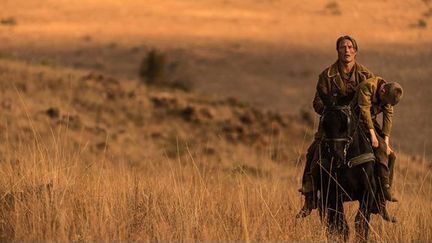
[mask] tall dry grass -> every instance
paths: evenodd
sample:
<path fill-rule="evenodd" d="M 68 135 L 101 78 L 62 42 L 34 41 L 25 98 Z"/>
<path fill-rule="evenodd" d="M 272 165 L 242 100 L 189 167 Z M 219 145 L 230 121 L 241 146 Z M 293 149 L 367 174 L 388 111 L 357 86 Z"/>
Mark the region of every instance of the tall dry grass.
<path fill-rule="evenodd" d="M 202 148 L 189 147 L 177 138 L 175 149 L 166 147 L 160 154 L 157 146 L 142 146 L 148 143 L 105 143 L 112 147 L 104 152 L 91 151 L 96 136 L 85 136 L 85 127 L 78 129 L 37 117 L 53 103 L 66 103 L 67 96 L 73 96 L 72 85 L 80 86 L 79 80 L 71 79 L 70 86 L 59 85 L 64 74 L 57 70 L 46 70 L 31 66 L 6 64 L 2 66 L 1 79 L 3 97 L 9 96 L 12 101 L 9 111 L 1 115 L 0 180 L 0 240 L 11 241 L 114 241 L 193 241 L 326 241 L 325 230 L 320 223 L 316 212 L 306 219 L 296 220 L 294 216 L 301 205 L 301 196 L 297 191 L 303 166 L 296 154 L 288 153 L 286 162 L 276 162 L 271 159 L 273 153 L 256 154 L 253 148 L 237 146 L 224 140 L 217 141 L 215 152 L 218 156 L 205 154 Z M 372 217 L 371 240 L 381 242 L 432 241 L 432 185 L 431 166 L 424 160 L 420 161 L 401 156 L 396 163 L 395 191 L 401 203 L 389 205 L 389 211 L 400 219 L 397 224 L 389 224 L 376 215 Z M 112 151 L 130 149 L 141 150 L 137 157 L 141 160 L 132 160 L 112 155 Z M 357 203 L 346 203 L 346 213 L 352 230 Z M 88 124 L 94 110 L 79 113 Z M 128 126 L 128 137 L 145 131 Z M 281 135 L 297 144 L 298 139 L 294 133 Z M 305 138 L 304 145 L 299 145 L 298 154 L 303 153 L 308 142 Z M 10 88 L 10 82 L 15 82 L 14 96 L 7 92 Z M 193 146 L 210 147 L 214 141 L 209 144 L 194 143 Z M 56 93 L 45 90 L 41 91 L 46 86 L 53 86 Z M 90 101 L 99 100 L 101 96 L 87 97 Z M 81 89 L 76 96 L 82 99 L 85 94 Z M 26 72 L 27 68 L 34 70 L 37 75 Z M 53 79 L 42 78 L 51 74 L 56 75 Z M 175 121 L 165 118 L 169 126 Z M 184 128 L 187 133 L 192 126 Z M 124 120 L 113 120 L 119 124 Z M 85 86 L 86 92 L 92 87 Z M 63 108 L 65 114 L 69 109 Z"/>
<path fill-rule="evenodd" d="M 72 151 L 57 134 L 49 141 L 41 141 L 8 148 L 0 167 L 1 208 L 0 213 L 0 235 L 2 240 L 31 241 L 49 240 L 60 241 L 132 240 L 137 241 L 193 241 L 326 241 L 325 232 L 315 212 L 311 217 L 298 221 L 293 217 L 300 206 L 300 196 L 296 191 L 301 168 L 283 165 L 263 168 L 267 173 L 257 174 L 248 173 L 247 167 L 232 167 L 237 169 L 228 170 L 212 166 L 211 158 L 203 156 L 169 159 L 162 156 L 156 160 L 131 165 L 125 161 L 115 161 L 104 155 L 88 157 L 78 149 Z M 425 165 L 422 169 L 402 158 L 397 168 L 396 190 L 401 200 L 399 204 L 389 206 L 389 210 L 399 218 L 399 224 L 384 223 L 377 215 L 372 217 L 371 239 L 378 242 L 387 241 L 397 242 L 418 241 L 423 242 L 432 240 L 431 170 Z M 357 204 L 348 202 L 346 212 L 352 230 Z"/>

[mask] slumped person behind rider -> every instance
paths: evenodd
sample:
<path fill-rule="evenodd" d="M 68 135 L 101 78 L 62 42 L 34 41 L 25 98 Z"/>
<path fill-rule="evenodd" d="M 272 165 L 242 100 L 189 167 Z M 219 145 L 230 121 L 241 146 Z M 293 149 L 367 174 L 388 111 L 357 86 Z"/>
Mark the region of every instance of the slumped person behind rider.
<path fill-rule="evenodd" d="M 393 108 L 401 99 L 403 94 L 403 90 L 400 84 L 396 82 L 387 82 L 383 79 L 379 77 L 373 77 L 359 84 L 356 94 L 353 101 L 355 110 L 360 113 L 360 118 L 369 133 L 371 142 L 377 162 L 375 167 L 376 171 L 376 175 L 384 197 L 380 203 L 384 204 L 386 200 L 396 202 L 397 200 L 392 194 L 391 189 L 393 173 L 393 168 L 396 157 L 390 146 L 390 137 L 392 125 Z M 377 115 L 383 112 L 382 128 L 377 120 Z"/>

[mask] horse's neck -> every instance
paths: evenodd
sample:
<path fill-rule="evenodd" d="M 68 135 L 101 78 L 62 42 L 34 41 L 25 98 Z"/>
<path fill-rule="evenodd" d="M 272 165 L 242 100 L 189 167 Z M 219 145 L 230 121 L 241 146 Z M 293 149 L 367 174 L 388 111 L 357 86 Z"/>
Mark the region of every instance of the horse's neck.
<path fill-rule="evenodd" d="M 363 127 L 359 122 L 353 121 L 353 125 L 351 126 L 352 132 L 352 141 L 347 152 L 347 158 L 348 160 L 364 154 L 373 153 L 373 151 L 367 136 Z"/>

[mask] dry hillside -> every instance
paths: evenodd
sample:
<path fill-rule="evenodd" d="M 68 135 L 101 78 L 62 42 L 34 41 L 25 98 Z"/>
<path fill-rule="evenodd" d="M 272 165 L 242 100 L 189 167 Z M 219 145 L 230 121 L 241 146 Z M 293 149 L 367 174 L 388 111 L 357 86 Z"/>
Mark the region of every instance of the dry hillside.
<path fill-rule="evenodd" d="M 136 79 L 139 63 L 149 49 L 155 47 L 165 51 L 172 62 L 180 66 L 186 74 L 183 78 L 193 83 L 196 89 L 205 94 L 233 97 L 260 107 L 295 114 L 304 108 L 309 109 L 318 73 L 335 60 L 334 41 L 341 34 L 350 34 L 357 38 L 360 46 L 359 60 L 375 73 L 388 79 L 402 82 L 406 91 L 405 100 L 397 108 L 394 130 L 394 146 L 406 152 L 429 158 L 432 132 L 429 126 L 429 119 L 432 115 L 429 80 L 432 74 L 429 62 L 432 52 L 432 37 L 430 29 L 431 2 L 427 0 L 398 1 L 352 1 L 322 0 L 311 2 L 301 2 L 286 0 L 261 1 L 229 0 L 194 1 L 190 0 L 139 1 L 83 0 L 78 2 L 50 0 L 43 1 L 3 0 L 0 12 L 0 55 L 14 57 L 40 63 L 47 63 L 89 70 L 96 70 L 117 77 Z"/>
<path fill-rule="evenodd" d="M 4 240 L 87 240 L 218 240 L 325 240 L 325 232 L 320 226 L 317 215 L 303 220 L 296 220 L 294 216 L 300 207 L 301 199 L 298 191 L 305 147 L 310 140 L 311 130 L 296 118 L 272 112 L 265 112 L 233 99 L 216 99 L 176 90 L 149 87 L 138 81 L 117 79 L 102 74 L 81 72 L 65 68 L 31 64 L 4 59 L 0 63 L 0 75 L 2 115 L 1 126 L 1 184 L 0 237 Z M 402 198 L 402 202 L 388 207 L 401 221 L 397 224 L 384 223 L 377 215 L 373 217 L 371 238 L 377 241 L 405 241 L 412 240 L 429 241 L 432 230 L 430 199 L 432 184 L 429 165 L 400 156 L 396 170 L 396 193 Z M 356 204 L 347 204 L 347 213 L 352 226 Z"/>

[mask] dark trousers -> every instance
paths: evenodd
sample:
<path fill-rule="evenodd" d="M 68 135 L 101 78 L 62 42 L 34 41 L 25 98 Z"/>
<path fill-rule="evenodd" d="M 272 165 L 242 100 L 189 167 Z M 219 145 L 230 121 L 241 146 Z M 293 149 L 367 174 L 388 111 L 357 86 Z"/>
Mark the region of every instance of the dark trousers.
<path fill-rule="evenodd" d="M 318 159 L 318 153 L 319 141 L 320 139 L 316 136 L 314 140 L 307 150 L 305 166 L 302 179 L 302 185 L 301 192 L 304 194 L 311 192 L 313 192 L 315 188 L 316 178 L 315 174 L 316 168 L 316 162 Z"/>
<path fill-rule="evenodd" d="M 394 167 L 396 156 L 394 152 L 390 153 L 390 155 L 387 155 L 387 145 L 384 139 L 384 135 L 381 128 L 376 120 L 373 120 L 374 124 L 374 128 L 376 133 L 379 144 L 378 148 L 373 148 L 374 153 L 377 161 L 375 168 L 377 178 L 381 185 L 385 185 L 387 184 L 391 186 L 393 178 L 394 171 Z"/>

